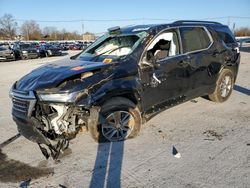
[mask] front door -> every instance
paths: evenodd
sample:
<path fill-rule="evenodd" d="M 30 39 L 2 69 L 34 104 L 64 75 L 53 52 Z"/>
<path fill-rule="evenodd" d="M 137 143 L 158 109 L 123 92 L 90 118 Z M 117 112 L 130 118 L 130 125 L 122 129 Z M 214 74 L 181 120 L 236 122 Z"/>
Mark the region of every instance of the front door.
<path fill-rule="evenodd" d="M 172 29 L 161 33 L 155 38 L 147 48 L 142 57 L 140 69 L 140 78 L 142 86 L 142 106 L 144 111 L 146 111 L 153 107 L 153 108 L 158 106 L 169 101 L 174 101 L 183 100 L 185 97 L 185 93 L 190 89 L 188 84 L 190 79 L 189 68 L 189 60 L 188 56 L 181 53 L 178 30 Z"/>

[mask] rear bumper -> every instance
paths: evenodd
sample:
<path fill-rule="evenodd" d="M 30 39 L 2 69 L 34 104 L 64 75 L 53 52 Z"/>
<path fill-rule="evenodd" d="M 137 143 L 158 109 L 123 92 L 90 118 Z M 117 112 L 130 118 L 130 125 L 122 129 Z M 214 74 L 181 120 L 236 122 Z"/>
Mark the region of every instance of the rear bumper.
<path fill-rule="evenodd" d="M 28 54 L 23 54 L 23 57 L 28 58 L 37 58 L 38 56 L 38 54 L 36 53 L 26 53 Z"/>
<path fill-rule="evenodd" d="M 59 51 L 56 50 L 54 51 L 52 51 L 48 52 L 48 55 L 51 56 L 61 56 L 62 54 L 62 52 L 58 50 Z"/>

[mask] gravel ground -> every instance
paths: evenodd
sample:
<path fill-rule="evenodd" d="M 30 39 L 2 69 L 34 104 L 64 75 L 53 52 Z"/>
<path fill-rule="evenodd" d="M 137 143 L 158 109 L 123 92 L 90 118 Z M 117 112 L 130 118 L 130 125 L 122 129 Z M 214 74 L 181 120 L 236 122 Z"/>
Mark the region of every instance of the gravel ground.
<path fill-rule="evenodd" d="M 95 143 L 87 133 L 80 133 L 77 138 L 71 141 L 70 149 L 66 150 L 58 163 L 51 160 L 45 160 L 37 145 L 21 137 L 0 150 L 0 187 L 16 187 L 27 184 L 31 187 L 109 187 L 184 187 L 188 188 L 205 187 L 250 187 L 250 78 L 250 53 L 242 52 L 242 60 L 235 89 L 230 99 L 222 104 L 217 104 L 202 98 L 198 98 L 165 111 L 153 118 L 145 124 L 139 136 L 126 142 L 99 144 Z M 8 96 L 8 92 L 13 82 L 33 69 L 46 63 L 67 57 L 56 57 L 12 62 L 0 63 L 0 144 L 17 133 L 16 126 L 11 117 L 11 102 Z M 179 158 L 173 156 L 176 150 L 180 153 Z M 77 52 L 68 52 L 72 54 Z"/>

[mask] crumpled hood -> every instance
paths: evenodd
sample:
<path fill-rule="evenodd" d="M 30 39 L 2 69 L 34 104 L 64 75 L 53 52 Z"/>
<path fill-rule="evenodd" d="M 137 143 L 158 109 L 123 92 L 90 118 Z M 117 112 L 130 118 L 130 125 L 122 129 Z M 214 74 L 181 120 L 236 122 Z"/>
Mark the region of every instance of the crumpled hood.
<path fill-rule="evenodd" d="M 110 64 L 105 64 L 102 62 L 92 62 L 86 61 L 76 60 L 75 60 L 66 59 L 62 61 L 62 60 L 47 64 L 47 65 L 40 67 L 34 70 L 20 79 L 16 84 L 16 88 L 17 90 L 28 91 L 40 89 L 51 88 L 55 87 L 64 80 L 72 76 L 85 72 L 93 70 L 107 66 L 110 66 Z"/>

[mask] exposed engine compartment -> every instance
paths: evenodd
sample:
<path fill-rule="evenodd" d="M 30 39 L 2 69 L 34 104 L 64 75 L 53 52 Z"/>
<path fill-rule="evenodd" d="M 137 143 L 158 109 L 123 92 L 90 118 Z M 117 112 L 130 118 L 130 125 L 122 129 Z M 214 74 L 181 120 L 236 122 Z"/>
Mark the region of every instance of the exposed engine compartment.
<path fill-rule="evenodd" d="M 88 111 L 80 107 L 68 106 L 64 104 L 54 104 L 38 103 L 35 108 L 34 115 L 32 118 L 36 123 L 37 128 L 49 141 L 52 145 L 38 144 L 42 152 L 47 159 L 50 156 L 55 159 L 60 155 L 58 154 L 67 148 L 70 140 L 76 137 L 77 133 L 81 130 L 82 127 L 86 126 L 87 120 L 86 118 L 89 113 Z"/>

